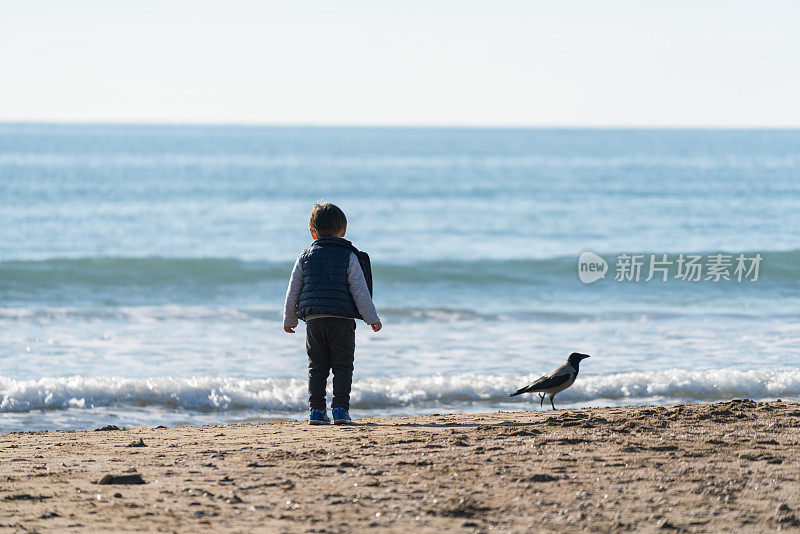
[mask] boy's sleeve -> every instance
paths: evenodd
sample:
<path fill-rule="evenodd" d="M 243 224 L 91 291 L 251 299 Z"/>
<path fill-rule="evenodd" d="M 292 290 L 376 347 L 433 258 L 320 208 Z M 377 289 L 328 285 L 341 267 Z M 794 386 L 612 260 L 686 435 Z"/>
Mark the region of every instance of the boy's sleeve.
<path fill-rule="evenodd" d="M 286 327 L 296 327 L 298 324 L 297 311 L 296 307 L 303 284 L 299 257 L 295 263 L 292 272 L 288 288 L 286 293 L 283 317 L 283 325 Z"/>
<path fill-rule="evenodd" d="M 350 261 L 348 269 L 348 283 L 350 291 L 359 312 L 366 323 L 371 324 L 381 321 L 380 320 L 369 292 L 364 275 L 357 257 L 353 252 L 350 256 Z"/>

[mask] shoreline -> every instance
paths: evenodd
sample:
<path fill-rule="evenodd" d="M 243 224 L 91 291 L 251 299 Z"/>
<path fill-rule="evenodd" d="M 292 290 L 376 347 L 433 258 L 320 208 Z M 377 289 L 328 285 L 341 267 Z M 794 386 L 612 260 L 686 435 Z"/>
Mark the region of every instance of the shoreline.
<path fill-rule="evenodd" d="M 800 530 L 800 402 L 734 400 L 709 404 L 661 405 L 359 419 L 354 426 L 310 426 L 303 422 L 278 422 L 188 427 L 137 427 L 124 430 L 53 431 L 0 434 L 0 529 L 89 531 L 146 530 L 189 532 L 205 529 L 233 531 L 341 532 L 365 529 L 399 532 L 411 531 L 518 532 L 566 530 L 689 532 Z M 97 484 L 106 475 L 130 482 L 140 476 L 143 483 Z"/>

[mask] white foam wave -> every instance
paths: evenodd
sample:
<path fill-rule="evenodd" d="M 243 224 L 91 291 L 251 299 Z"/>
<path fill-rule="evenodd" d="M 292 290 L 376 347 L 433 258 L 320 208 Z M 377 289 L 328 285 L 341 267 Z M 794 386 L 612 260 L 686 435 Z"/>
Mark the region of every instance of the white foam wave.
<path fill-rule="evenodd" d="M 0 376 L 0 413 L 122 406 L 149 406 L 167 409 L 207 411 L 234 410 L 256 410 L 268 412 L 296 412 L 306 409 L 306 382 L 301 379 L 251 379 L 204 377 L 168 377 L 138 378 L 73 376 L 22 381 Z M 562 402 L 584 402 L 599 399 L 625 400 L 656 398 L 693 401 L 720 400 L 740 397 L 757 398 L 800 397 L 800 368 L 779 370 L 724 370 L 690 371 L 678 369 L 654 372 L 624 373 L 601 376 L 581 376 L 574 386 L 559 395 Z M 461 403 L 499 403 L 509 401 L 508 394 L 535 377 L 519 377 L 463 374 L 451 376 L 440 376 L 357 379 L 353 387 L 352 406 L 358 409 L 382 409 L 399 406 L 454 405 Z"/>

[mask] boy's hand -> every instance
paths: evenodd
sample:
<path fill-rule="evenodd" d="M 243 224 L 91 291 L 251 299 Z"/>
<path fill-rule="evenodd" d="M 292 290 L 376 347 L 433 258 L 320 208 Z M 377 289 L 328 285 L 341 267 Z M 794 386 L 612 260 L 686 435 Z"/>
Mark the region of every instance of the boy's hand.
<path fill-rule="evenodd" d="M 376 332 L 380 331 L 382 327 L 382 323 L 379 321 L 375 322 L 370 325 L 373 331 Z"/>
<path fill-rule="evenodd" d="M 284 331 L 287 333 L 295 333 L 295 327 L 284 326 Z"/>

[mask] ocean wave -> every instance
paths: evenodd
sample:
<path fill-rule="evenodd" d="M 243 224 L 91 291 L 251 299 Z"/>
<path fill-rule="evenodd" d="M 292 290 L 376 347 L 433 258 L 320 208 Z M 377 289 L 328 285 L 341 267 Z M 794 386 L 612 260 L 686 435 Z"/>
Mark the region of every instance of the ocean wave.
<path fill-rule="evenodd" d="M 100 257 L 96 258 L 61 258 L 26 261 L 0 261 L 0 288 L 24 286 L 35 287 L 49 287 L 62 284 L 75 284 L 102 287 L 122 285 L 153 286 L 171 283 L 209 282 L 217 284 L 243 284 L 278 278 L 286 278 L 291 270 L 291 263 L 249 262 L 231 258 L 178 258 L 156 257 L 135 258 L 119 257 Z"/>
<path fill-rule="evenodd" d="M 164 377 L 138 378 L 73 376 L 22 381 L 0 376 L 0 413 L 27 412 L 37 410 L 87 409 L 101 407 L 154 407 L 168 410 L 215 411 L 257 410 L 272 413 L 302 412 L 307 402 L 306 381 L 301 379 L 252 379 L 205 377 Z M 780 370 L 726 370 L 690 371 L 677 369 L 661 371 L 581 377 L 572 387 L 558 396 L 564 402 L 590 402 L 598 400 L 633 401 L 657 398 L 677 401 L 711 401 L 742 397 L 757 398 L 800 397 L 800 368 Z M 532 375 L 520 377 L 462 374 L 451 376 L 439 376 L 360 379 L 355 382 L 351 400 L 353 408 L 363 410 L 378 410 L 404 406 L 419 407 L 434 405 L 456 406 L 463 403 L 494 404 L 509 401 L 508 394 L 536 377 Z"/>
<path fill-rule="evenodd" d="M 0 261 L 0 296 L 5 292 L 34 292 L 67 285 L 99 290 L 116 287 L 159 288 L 166 286 L 207 289 L 211 287 L 248 285 L 266 282 L 285 282 L 291 270 L 291 262 L 248 261 L 232 258 L 99 257 L 95 258 L 59 258 L 27 261 L 21 260 Z M 561 256 L 551 258 L 533 259 L 428 261 L 406 264 L 373 262 L 374 277 L 387 283 L 424 283 L 541 284 L 555 276 L 577 282 L 577 256 Z M 762 252 L 761 280 L 789 281 L 797 283 L 797 273 L 800 269 L 800 250 L 773 252 Z M 607 261 L 613 262 L 618 254 L 601 254 Z M 752 257 L 757 252 L 744 252 L 745 256 Z"/>

